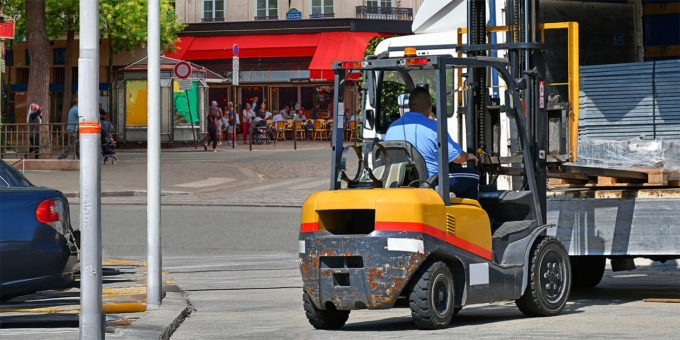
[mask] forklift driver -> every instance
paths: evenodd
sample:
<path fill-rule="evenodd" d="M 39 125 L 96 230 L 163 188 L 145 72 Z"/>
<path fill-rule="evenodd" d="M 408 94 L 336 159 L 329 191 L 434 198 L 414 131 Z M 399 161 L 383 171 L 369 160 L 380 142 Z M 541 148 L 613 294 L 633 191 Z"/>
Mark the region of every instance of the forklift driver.
<path fill-rule="evenodd" d="M 399 119 L 392 123 L 386 133 L 385 140 L 407 141 L 413 145 L 422 156 L 425 161 L 429 178 L 438 173 L 437 122 L 431 117 L 432 109 L 432 99 L 427 89 L 423 87 L 417 87 L 411 91 L 409 99 L 409 110 Z M 456 166 L 450 166 L 449 183 L 450 189 L 457 197 L 464 198 L 477 199 L 478 193 L 479 173 L 472 167 L 463 168 Z M 448 162 L 456 164 L 460 164 L 474 160 L 477 165 L 477 159 L 475 155 L 462 151 L 460 146 L 448 136 Z"/>

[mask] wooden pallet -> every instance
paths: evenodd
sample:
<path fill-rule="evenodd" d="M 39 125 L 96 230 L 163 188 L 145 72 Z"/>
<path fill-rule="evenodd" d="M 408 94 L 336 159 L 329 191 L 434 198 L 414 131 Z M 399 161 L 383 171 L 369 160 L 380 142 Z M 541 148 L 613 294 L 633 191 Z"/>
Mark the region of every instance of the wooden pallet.
<path fill-rule="evenodd" d="M 550 188 L 620 188 L 653 187 L 680 187 L 680 171 L 672 171 L 660 169 L 642 169 L 620 170 L 570 166 L 569 168 L 551 169 L 548 173 Z"/>

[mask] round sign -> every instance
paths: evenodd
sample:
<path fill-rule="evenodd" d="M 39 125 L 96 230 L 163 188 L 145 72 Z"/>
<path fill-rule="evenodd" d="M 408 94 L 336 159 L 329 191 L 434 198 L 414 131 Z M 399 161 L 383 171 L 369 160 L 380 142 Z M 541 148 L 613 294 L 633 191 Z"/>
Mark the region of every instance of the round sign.
<path fill-rule="evenodd" d="M 179 78 L 184 79 L 188 77 L 191 73 L 191 66 L 186 62 L 180 62 L 175 65 L 174 70 L 175 76 Z"/>
<path fill-rule="evenodd" d="M 233 47 L 233 54 L 234 56 L 238 56 L 239 50 L 238 44 L 234 44 Z"/>

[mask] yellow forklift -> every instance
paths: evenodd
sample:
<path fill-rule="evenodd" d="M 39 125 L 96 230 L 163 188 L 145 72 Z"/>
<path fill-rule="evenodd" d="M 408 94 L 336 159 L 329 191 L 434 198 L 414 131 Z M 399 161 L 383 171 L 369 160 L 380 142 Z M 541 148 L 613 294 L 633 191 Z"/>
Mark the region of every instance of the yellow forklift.
<path fill-rule="evenodd" d="M 425 329 L 445 328 L 464 305 L 514 300 L 522 313 L 528 316 L 548 316 L 560 313 L 566 305 L 571 285 L 571 272 L 568 254 L 561 242 L 555 237 L 556 226 L 546 224 L 545 213 L 546 164 L 545 157 L 547 123 L 540 95 L 540 70 L 526 67 L 540 62 L 541 44 L 527 41 L 488 45 L 473 37 L 484 26 L 471 28 L 471 44 L 461 48 L 469 57 L 461 58 L 444 55 L 420 55 L 408 48 L 402 57 L 369 56 L 365 60 L 334 62 L 335 86 L 330 190 L 312 194 L 303 205 L 299 244 L 300 268 L 304 287 L 303 298 L 305 313 L 311 325 L 322 330 L 340 328 L 346 323 L 351 310 L 410 307 L 415 326 Z M 438 141 L 446 141 L 448 137 L 447 121 L 456 68 L 466 71 L 465 133 L 467 151 L 476 153 L 480 161 L 480 190 L 478 199 L 452 197 L 449 186 L 448 142 L 438 142 L 438 174 L 428 178 L 423 156 L 407 141 L 364 141 L 364 147 L 343 146 L 343 85 L 352 73 L 363 72 L 369 97 L 376 83 L 388 75 L 399 80 L 409 90 L 427 84 L 434 94 Z M 507 86 L 502 110 L 514 119 L 514 134 L 518 137 L 521 156 L 505 161 L 488 156 L 484 135 L 486 127 L 482 126 L 489 112 L 484 83 L 487 70 L 495 70 Z M 498 190 L 492 179 L 501 167 L 519 179 L 519 190 Z M 508 49 L 509 59 L 491 58 L 482 53 L 492 49 Z M 365 110 L 362 123 L 370 125 L 373 112 Z M 357 171 L 350 177 L 347 167 L 354 157 Z M 398 96 L 398 105 L 402 109 L 409 98 L 404 94 Z M 391 112 L 391 122 L 400 118 L 399 112 Z M 484 14 L 483 5 L 472 11 Z"/>

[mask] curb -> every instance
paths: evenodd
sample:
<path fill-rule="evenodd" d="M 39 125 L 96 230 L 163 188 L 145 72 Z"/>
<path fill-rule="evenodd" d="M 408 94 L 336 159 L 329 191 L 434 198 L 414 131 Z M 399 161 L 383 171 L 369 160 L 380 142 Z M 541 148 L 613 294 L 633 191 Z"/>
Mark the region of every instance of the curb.
<path fill-rule="evenodd" d="M 148 195 L 146 190 L 129 190 L 127 191 L 115 191 L 101 192 L 100 197 L 123 197 L 144 196 Z M 172 191 L 162 191 L 160 196 L 177 195 L 182 195 L 189 194 L 188 192 Z M 65 197 L 70 198 L 80 198 L 80 192 L 68 192 L 64 193 Z"/>
<path fill-rule="evenodd" d="M 106 338 L 117 339 L 160 339 L 164 340 L 169 339 L 174 332 L 191 313 L 194 309 L 181 290 L 175 286 L 166 286 L 165 296 L 162 301 L 160 309 L 148 311 L 143 317 L 126 327 L 117 329 L 115 334 L 107 334 Z"/>

